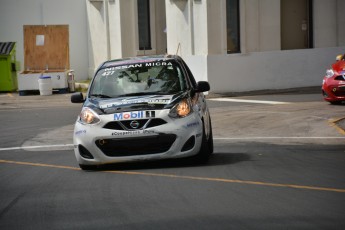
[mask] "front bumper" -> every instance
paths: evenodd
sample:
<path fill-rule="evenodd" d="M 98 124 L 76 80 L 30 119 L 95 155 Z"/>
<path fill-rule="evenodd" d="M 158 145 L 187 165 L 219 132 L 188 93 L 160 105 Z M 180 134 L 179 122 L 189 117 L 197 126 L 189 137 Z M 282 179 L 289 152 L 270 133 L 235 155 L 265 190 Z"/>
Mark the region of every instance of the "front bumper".
<path fill-rule="evenodd" d="M 77 121 L 75 125 L 74 136 L 74 150 L 76 158 L 79 164 L 86 165 L 95 165 L 122 162 L 165 159 L 186 157 L 196 155 L 200 150 L 202 139 L 202 122 L 197 113 L 193 113 L 187 117 L 175 119 L 170 118 L 168 115 L 169 110 L 155 111 L 159 118 L 167 122 L 150 128 L 135 130 L 118 130 L 116 127 L 110 128 L 107 124 L 114 122 L 113 115 L 101 115 L 101 123 L 94 125 L 85 125 Z"/>
<path fill-rule="evenodd" d="M 345 101 L 345 85 L 330 84 L 324 83 L 322 87 L 322 93 L 325 101 L 333 102 L 338 101 Z"/>

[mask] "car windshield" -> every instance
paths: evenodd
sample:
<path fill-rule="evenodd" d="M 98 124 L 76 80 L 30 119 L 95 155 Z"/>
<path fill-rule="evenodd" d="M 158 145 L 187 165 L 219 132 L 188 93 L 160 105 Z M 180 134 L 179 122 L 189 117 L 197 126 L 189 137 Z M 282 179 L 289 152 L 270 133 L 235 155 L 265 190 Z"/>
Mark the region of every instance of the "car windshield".
<path fill-rule="evenodd" d="M 97 73 L 92 84 L 89 95 L 93 97 L 98 97 L 105 98 L 125 96 L 153 95 L 160 94 L 174 94 L 186 89 L 186 82 L 180 67 L 178 63 L 172 60 L 165 61 L 161 61 L 133 63 L 126 63 L 121 65 L 111 66 L 101 69 Z"/>

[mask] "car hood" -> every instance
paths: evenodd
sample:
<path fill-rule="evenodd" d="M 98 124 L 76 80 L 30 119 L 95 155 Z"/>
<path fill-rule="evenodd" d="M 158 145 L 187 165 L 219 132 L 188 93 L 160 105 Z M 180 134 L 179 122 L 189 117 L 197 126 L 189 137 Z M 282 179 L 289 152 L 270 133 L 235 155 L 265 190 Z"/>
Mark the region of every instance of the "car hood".
<path fill-rule="evenodd" d="M 332 64 L 332 66 L 333 70 L 341 74 L 343 74 L 344 71 L 345 73 L 345 61 L 343 60 L 339 61 L 335 62 L 337 63 Z"/>
<path fill-rule="evenodd" d="M 88 98 L 85 102 L 84 106 L 89 107 L 93 109 L 100 114 L 109 114 L 128 111 L 149 110 L 156 110 L 166 108 L 170 108 L 178 102 L 183 98 L 184 98 L 189 94 L 185 93 L 179 93 L 172 95 L 148 95 L 124 97 L 112 98 L 108 99 L 100 98 Z"/>

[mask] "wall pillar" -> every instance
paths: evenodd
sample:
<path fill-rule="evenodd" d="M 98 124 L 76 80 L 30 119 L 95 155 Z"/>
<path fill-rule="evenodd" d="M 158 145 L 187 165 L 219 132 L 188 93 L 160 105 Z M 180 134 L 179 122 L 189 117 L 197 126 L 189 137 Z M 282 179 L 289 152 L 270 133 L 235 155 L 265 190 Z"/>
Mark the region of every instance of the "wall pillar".
<path fill-rule="evenodd" d="M 95 69 L 103 62 L 107 60 L 132 56 L 136 56 L 137 46 L 136 42 L 137 38 L 137 8 L 136 1 L 132 0 L 129 1 L 109 0 L 98 1 L 86 0 L 88 23 L 88 41 L 90 50 L 89 55 L 89 77 L 93 76 Z"/>
<path fill-rule="evenodd" d="M 337 23 L 338 13 L 343 17 L 343 13 L 340 13 L 341 10 L 338 7 L 337 2 L 340 6 L 342 1 L 332 0 L 327 1 L 317 0 L 313 1 L 314 25 L 314 44 L 315 48 L 324 47 L 334 47 L 339 45 L 338 34 L 338 29 L 340 24 L 343 31 L 343 25 L 339 20 Z"/>
<path fill-rule="evenodd" d="M 169 54 L 177 54 L 184 57 L 192 55 L 197 55 L 220 54 L 226 53 L 226 25 L 225 0 L 166 0 L 167 41 Z"/>

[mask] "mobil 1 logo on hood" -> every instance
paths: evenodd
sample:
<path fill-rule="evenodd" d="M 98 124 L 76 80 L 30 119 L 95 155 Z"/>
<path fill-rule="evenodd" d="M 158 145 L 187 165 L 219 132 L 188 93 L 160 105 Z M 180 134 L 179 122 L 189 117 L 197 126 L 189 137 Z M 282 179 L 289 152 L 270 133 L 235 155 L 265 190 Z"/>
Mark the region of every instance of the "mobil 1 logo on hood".
<path fill-rule="evenodd" d="M 115 113 L 114 116 L 114 120 L 119 121 L 124 120 L 141 119 L 150 118 L 154 118 L 155 116 L 155 111 L 130 111 L 132 112 Z"/>

